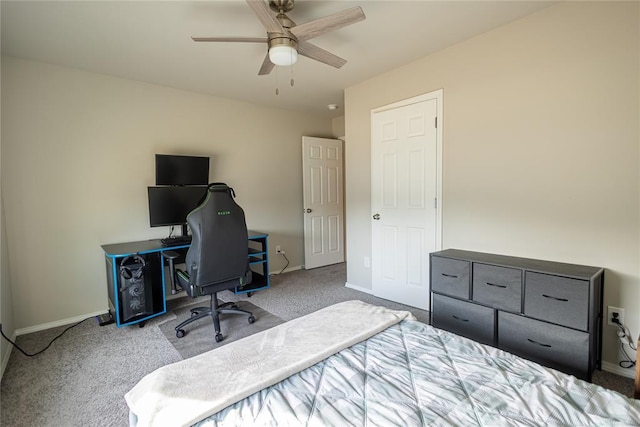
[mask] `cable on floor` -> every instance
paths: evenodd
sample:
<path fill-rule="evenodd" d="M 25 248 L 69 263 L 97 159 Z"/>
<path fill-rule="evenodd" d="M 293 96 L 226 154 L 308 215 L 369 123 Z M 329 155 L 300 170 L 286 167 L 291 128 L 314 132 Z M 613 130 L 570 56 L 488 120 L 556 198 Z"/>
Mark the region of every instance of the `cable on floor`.
<path fill-rule="evenodd" d="M 33 357 L 38 355 L 42 353 L 48 349 L 53 343 L 55 341 L 59 338 L 69 330 L 75 327 L 93 317 L 89 317 L 69 326 L 61 332 L 61 333 L 51 340 L 47 346 L 41 350 L 31 354 L 26 352 L 21 348 L 14 342 L 6 336 L 2 330 L 2 324 L 0 324 L 0 333 L 4 339 L 8 341 L 11 344 L 23 354 L 28 357 Z"/>

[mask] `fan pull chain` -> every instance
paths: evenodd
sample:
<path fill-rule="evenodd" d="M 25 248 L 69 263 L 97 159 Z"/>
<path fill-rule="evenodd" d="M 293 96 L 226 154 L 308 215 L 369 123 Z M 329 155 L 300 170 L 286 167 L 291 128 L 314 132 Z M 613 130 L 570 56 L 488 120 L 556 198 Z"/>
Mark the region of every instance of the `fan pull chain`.
<path fill-rule="evenodd" d="M 279 97 L 279 77 L 278 66 L 275 67 L 276 83 L 275 95 Z M 293 75 L 293 65 L 291 65 L 290 68 L 290 86 L 293 87 L 295 83 Z"/>
<path fill-rule="evenodd" d="M 293 51 L 290 52 L 291 56 L 290 74 L 290 83 L 291 87 L 294 87 L 293 69 L 294 68 L 293 61 Z"/>

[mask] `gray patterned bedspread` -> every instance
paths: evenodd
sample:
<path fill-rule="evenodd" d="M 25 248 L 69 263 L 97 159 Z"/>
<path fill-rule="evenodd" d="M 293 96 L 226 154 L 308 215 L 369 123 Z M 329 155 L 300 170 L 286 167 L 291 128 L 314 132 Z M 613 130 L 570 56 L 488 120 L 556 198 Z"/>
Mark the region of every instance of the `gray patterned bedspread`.
<path fill-rule="evenodd" d="M 366 340 L 342 351 L 284 380 L 226 408 L 196 425 L 200 427 L 249 426 L 524 426 L 640 426 L 640 402 L 499 350 L 414 321 L 406 320 Z"/>

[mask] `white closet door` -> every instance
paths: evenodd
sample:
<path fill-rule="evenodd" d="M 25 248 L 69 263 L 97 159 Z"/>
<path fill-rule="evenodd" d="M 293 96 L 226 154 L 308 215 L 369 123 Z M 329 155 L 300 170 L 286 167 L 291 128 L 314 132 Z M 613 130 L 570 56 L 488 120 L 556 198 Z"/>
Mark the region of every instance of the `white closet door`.
<path fill-rule="evenodd" d="M 372 287 L 374 295 L 422 309 L 429 310 L 429 254 L 439 247 L 438 216 L 438 134 L 437 129 L 438 99 L 432 98 L 421 100 L 411 100 L 393 108 L 373 110 L 372 118 Z"/>

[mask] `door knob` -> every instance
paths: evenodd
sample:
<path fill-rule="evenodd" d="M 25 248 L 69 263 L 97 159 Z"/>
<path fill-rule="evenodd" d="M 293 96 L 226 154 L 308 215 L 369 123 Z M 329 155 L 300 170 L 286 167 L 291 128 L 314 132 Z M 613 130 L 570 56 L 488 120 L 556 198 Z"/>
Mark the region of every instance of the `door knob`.
<path fill-rule="evenodd" d="M 304 211 L 307 213 L 311 213 L 312 211 L 313 210 L 308 208 Z"/>
<path fill-rule="evenodd" d="M 374 220 L 379 220 L 380 218 L 380 214 L 374 214 L 373 217 Z"/>

